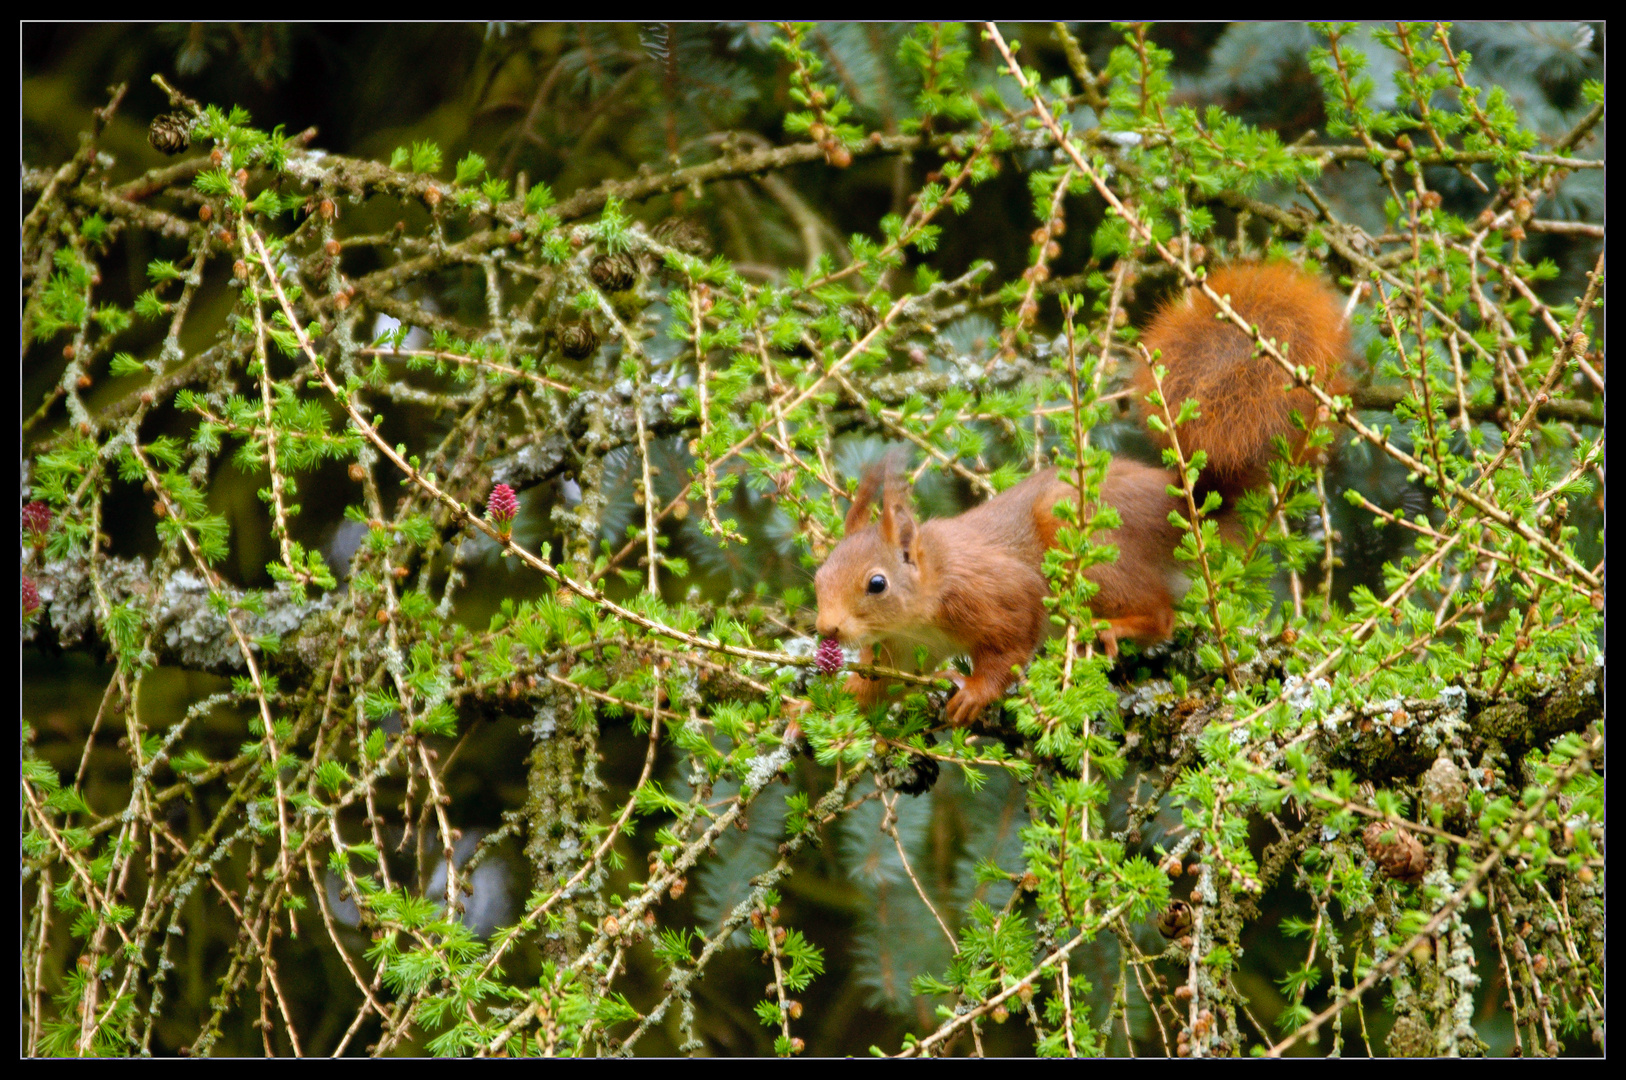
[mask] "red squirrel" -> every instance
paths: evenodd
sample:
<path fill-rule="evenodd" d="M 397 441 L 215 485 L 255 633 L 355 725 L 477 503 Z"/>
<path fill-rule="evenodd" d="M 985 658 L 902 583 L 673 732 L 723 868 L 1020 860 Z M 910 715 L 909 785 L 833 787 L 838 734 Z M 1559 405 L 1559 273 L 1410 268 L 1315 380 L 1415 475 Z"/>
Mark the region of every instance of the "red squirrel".
<path fill-rule="evenodd" d="M 1005 693 L 1048 630 L 1042 559 L 1062 524 L 1051 511 L 1060 499 L 1078 500 L 1077 488 L 1053 469 L 1040 472 L 960 516 L 916 522 L 907 486 L 889 461 L 866 470 L 845 520 L 845 536 L 815 575 L 819 636 L 860 646 L 860 661 L 911 670 L 919 646 L 927 652 L 927 672 L 951 655 L 969 655 L 974 668 L 946 706 L 950 722 L 963 726 Z M 1252 337 L 1217 315 L 1217 306 L 1195 289 L 1159 309 L 1141 340 L 1167 369 L 1162 390 L 1172 412 L 1188 397 L 1198 400 L 1202 416 L 1177 429 L 1185 456 L 1204 449 L 1209 461 L 1199 484 L 1228 500 L 1266 481 L 1275 436 L 1283 436 L 1297 457 L 1307 436 L 1290 421 L 1295 411 L 1314 423 L 1317 403 L 1308 390 L 1293 388 L 1275 360 L 1255 355 Z M 1118 545 L 1119 559 L 1084 571 L 1099 587 L 1090 608 L 1109 627 L 1101 636 L 1106 653 L 1116 656 L 1121 639 L 1150 644 L 1171 636 L 1175 601 L 1184 579 L 1173 554 L 1183 532 L 1169 521 L 1171 511 L 1185 511 L 1184 500 L 1168 494 L 1175 472 L 1115 457 L 1104 476 L 1100 497 L 1119 512 L 1121 527 L 1095 533 L 1096 541 Z M 1212 272 L 1206 281 L 1240 316 L 1286 348 L 1290 362 L 1313 370 L 1317 384 L 1332 393 L 1343 392 L 1348 331 L 1339 298 L 1318 280 L 1287 263 L 1235 264 Z M 891 690 L 884 681 L 853 674 L 845 686 L 868 708 Z M 1151 370 L 1142 363 L 1135 380 L 1138 400 L 1154 387 Z M 1168 446 L 1167 435 L 1153 432 L 1153 440 Z"/>

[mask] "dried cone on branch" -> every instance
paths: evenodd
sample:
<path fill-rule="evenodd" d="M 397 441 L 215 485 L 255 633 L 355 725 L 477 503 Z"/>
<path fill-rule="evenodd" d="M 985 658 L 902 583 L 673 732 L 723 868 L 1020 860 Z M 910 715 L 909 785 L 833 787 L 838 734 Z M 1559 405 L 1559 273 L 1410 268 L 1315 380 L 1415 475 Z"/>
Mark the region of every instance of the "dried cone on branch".
<path fill-rule="evenodd" d="M 1170 940 L 1178 938 L 1190 931 L 1194 922 L 1194 915 L 1188 903 L 1180 900 L 1174 900 L 1156 917 L 1155 924 L 1161 935 Z"/>
<path fill-rule="evenodd" d="M 149 126 L 149 142 L 154 148 L 167 155 L 175 155 L 188 149 L 190 145 L 191 118 L 183 112 L 173 112 L 156 116 Z"/>
<path fill-rule="evenodd" d="M 589 275 L 595 284 L 605 292 L 620 292 L 631 288 L 637 280 L 637 269 L 636 260 L 628 252 L 612 255 L 601 255 L 594 259 L 589 267 Z"/>
<path fill-rule="evenodd" d="M 1461 818 L 1466 809 L 1467 786 L 1458 767 L 1448 757 L 1440 757 L 1422 777 L 1420 783 L 1420 792 L 1426 804 L 1440 807 L 1442 820 L 1449 821 Z"/>
<path fill-rule="evenodd" d="M 1429 1057 L 1437 1053 L 1434 1036 L 1430 1027 L 1412 1014 L 1404 1014 L 1396 1018 L 1385 1045 L 1393 1057 Z"/>
<path fill-rule="evenodd" d="M 650 232 L 651 237 L 661 244 L 697 258 L 708 258 L 713 249 L 711 238 L 705 228 L 686 218 L 670 216 L 653 227 Z"/>
<path fill-rule="evenodd" d="M 840 316 L 844 324 L 853 328 L 859 338 L 864 337 L 879 324 L 879 314 L 868 304 L 860 301 L 842 306 Z"/>
<path fill-rule="evenodd" d="M 1404 883 L 1415 883 L 1420 881 L 1429 864 L 1427 852 L 1422 843 L 1405 829 L 1390 823 L 1378 821 L 1369 825 L 1363 835 L 1366 850 L 1386 876 Z"/>
<path fill-rule="evenodd" d="M 560 326 L 558 333 L 559 346 L 564 355 L 572 359 L 582 359 L 588 356 L 598 348 L 600 338 L 587 320 L 579 320 Z"/>
<path fill-rule="evenodd" d="M 905 795 L 917 796 L 931 789 L 940 777 L 940 766 L 937 760 L 924 754 L 911 755 L 907 764 L 891 772 L 891 785 L 895 791 Z"/>

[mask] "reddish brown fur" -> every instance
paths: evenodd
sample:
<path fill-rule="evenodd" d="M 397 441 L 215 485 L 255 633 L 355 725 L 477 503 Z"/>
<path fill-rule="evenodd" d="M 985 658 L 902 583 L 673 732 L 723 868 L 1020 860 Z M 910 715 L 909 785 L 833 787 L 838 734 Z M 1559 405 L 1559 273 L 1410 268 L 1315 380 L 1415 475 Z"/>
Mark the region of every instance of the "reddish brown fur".
<path fill-rule="evenodd" d="M 1202 416 L 1181 426 L 1177 432 L 1187 456 L 1198 447 L 1208 452 L 1206 479 L 1228 499 L 1266 483 L 1276 435 L 1285 437 L 1297 458 L 1306 437 L 1289 419 L 1295 410 L 1313 424 L 1319 404 L 1307 390 L 1298 387 L 1283 393 L 1292 380 L 1270 356 L 1254 355 L 1254 340 L 1227 319 L 1217 318 L 1217 305 L 1193 289 L 1160 309 L 1141 340 L 1167 370 L 1162 389 L 1172 415 L 1188 397 L 1199 401 Z M 1210 273 L 1208 283 L 1215 293 L 1228 297 L 1236 313 L 1258 326 L 1265 338 L 1280 341 L 1291 364 L 1312 369 L 1318 386 L 1335 395 L 1348 388 L 1341 369 L 1348 350 L 1348 335 L 1339 298 L 1320 282 L 1287 263 L 1235 264 Z M 1136 398 L 1141 401 L 1154 387 L 1151 370 L 1142 364 L 1136 374 Z M 1159 447 L 1169 446 L 1168 434 L 1152 432 Z"/>
<path fill-rule="evenodd" d="M 861 661 L 910 669 L 916 645 L 927 647 L 929 671 L 947 655 L 969 654 L 974 670 L 949 705 L 950 719 L 963 724 L 1004 693 L 1015 677 L 1012 669 L 1028 660 L 1042 640 L 1049 620 L 1042 602 L 1049 588 L 1041 570 L 1044 551 L 1053 544 L 1060 524 L 1051 509 L 1063 497 L 1077 503 L 1077 490 L 1048 469 L 958 517 L 915 523 L 904 491 L 884 464 L 867 470 L 848 517 L 849 534 L 818 571 L 819 633 L 861 643 Z M 1121 527 L 1096 533 L 1097 541 L 1119 545 L 1119 561 L 1091 566 L 1085 574 L 1101 586 L 1091 609 L 1110 624 L 1102 639 L 1108 652 L 1116 656 L 1118 640 L 1158 641 L 1172 631 L 1174 601 L 1167 575 L 1180 533 L 1167 518 L 1181 504 L 1166 493 L 1174 474 L 1129 460 L 1114 459 L 1103 482 L 1102 497 L 1120 512 Z M 867 706 L 877 703 L 888 689 L 883 683 L 854 674 L 847 687 Z M 865 587 L 876 572 L 889 579 L 886 592 L 871 596 Z M 884 491 L 878 523 L 866 523 L 875 491 Z"/>
<path fill-rule="evenodd" d="M 951 722 L 964 725 L 1003 694 L 1038 647 L 1048 626 L 1042 560 L 1061 526 L 1052 509 L 1063 498 L 1077 501 L 1077 489 L 1054 470 L 1043 471 L 958 517 L 916 523 L 896 457 L 867 469 L 846 519 L 846 536 L 816 574 L 819 634 L 859 643 L 861 660 L 906 669 L 914 667 L 917 647 L 925 647 L 927 672 L 949 655 L 969 654 L 974 669 L 947 706 Z M 1230 495 L 1264 480 L 1274 435 L 1283 435 L 1297 452 L 1305 438 L 1288 420 L 1292 409 L 1314 418 L 1314 400 L 1304 390 L 1283 391 L 1288 379 L 1271 360 L 1253 357 L 1251 340 L 1239 330 L 1213 320 L 1213 304 L 1202 298 L 1165 306 L 1146 333 L 1147 346 L 1163 350 L 1165 395 L 1175 406 L 1187 396 L 1199 399 L 1204 416 L 1180 429 L 1183 447 L 1208 451 L 1213 484 Z M 1182 533 L 1168 519 L 1185 504 L 1167 492 L 1178 479 L 1166 470 L 1119 458 L 1109 463 L 1101 498 L 1120 513 L 1121 527 L 1095 534 L 1098 542 L 1117 544 L 1119 560 L 1085 570 L 1099 586 L 1091 610 L 1109 623 L 1102 646 L 1114 656 L 1122 639 L 1151 643 L 1168 638 L 1174 624 L 1173 553 Z M 1289 346 L 1288 358 L 1315 371 L 1318 383 L 1337 393 L 1348 338 L 1337 302 L 1321 284 L 1285 264 L 1235 266 L 1215 272 L 1209 281 L 1243 316 Z M 884 682 L 853 675 L 847 686 L 867 708 L 881 701 L 889 689 Z M 871 594 L 867 586 L 879 574 L 886 588 Z M 1150 372 L 1140 372 L 1141 385 L 1150 386 Z M 878 521 L 869 521 L 879 495 Z"/>
<path fill-rule="evenodd" d="M 999 697 L 1013 680 L 1012 668 L 1027 661 L 1041 639 L 1048 620 L 1042 604 L 1048 586 L 1040 568 L 1046 540 L 1040 537 L 1039 519 L 1047 520 L 1050 538 L 1055 528 L 1048 509 L 1059 495 L 1054 471 L 1038 474 L 959 517 L 915 523 L 903 485 L 890 478 L 892 471 L 883 464 L 867 471 L 848 517 L 848 535 L 818 571 L 819 633 L 861 643 L 861 660 L 904 668 L 914 667 L 916 645 L 927 648 L 929 670 L 949 654 L 970 654 L 974 671 L 949 706 L 956 723 L 969 721 L 983 706 Z M 855 674 L 847 685 L 867 706 L 879 700 L 887 687 Z M 877 523 L 864 525 L 876 490 L 884 491 Z M 888 588 L 878 596 L 867 592 L 867 583 L 877 572 L 887 578 Z"/>

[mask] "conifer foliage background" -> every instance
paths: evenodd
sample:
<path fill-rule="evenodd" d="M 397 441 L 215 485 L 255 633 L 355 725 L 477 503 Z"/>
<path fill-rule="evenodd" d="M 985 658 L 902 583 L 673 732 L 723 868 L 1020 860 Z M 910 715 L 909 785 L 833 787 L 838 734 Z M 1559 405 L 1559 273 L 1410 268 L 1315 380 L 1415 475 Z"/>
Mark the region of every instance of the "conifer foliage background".
<path fill-rule="evenodd" d="M 1593 1054 L 1603 1042 L 1603 106 L 1600 28 L 1581 24 L 961 27 L 956 25 L 191 26 L 23 28 L 21 473 L 23 1048 L 28 1055 L 233 1054 Z M 1350 296 L 1357 349 L 1349 398 L 1317 394 L 1338 427 L 1327 467 L 1281 466 L 1244 508 L 1245 545 L 1223 546 L 1199 499 L 1184 551 L 1191 583 L 1173 643 L 1108 661 L 1092 643 L 1084 567 L 1104 557 L 1083 520 L 1050 558 L 1057 631 L 1000 712 L 968 731 L 942 725 L 943 681 L 885 715 L 865 716 L 813 662 L 811 572 L 835 541 L 856 475 L 890 447 L 908 450 L 923 513 L 950 514 L 1053 462 L 1093 490 L 1109 450 L 1156 460 L 1120 392 L 1150 310 L 1227 260 L 1291 257 Z"/>

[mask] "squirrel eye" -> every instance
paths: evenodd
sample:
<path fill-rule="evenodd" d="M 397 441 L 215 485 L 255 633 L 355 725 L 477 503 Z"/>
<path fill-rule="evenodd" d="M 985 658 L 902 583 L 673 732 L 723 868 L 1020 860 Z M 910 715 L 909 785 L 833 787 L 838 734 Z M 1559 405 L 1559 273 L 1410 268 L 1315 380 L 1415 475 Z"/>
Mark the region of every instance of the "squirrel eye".
<path fill-rule="evenodd" d="M 881 593 L 885 591 L 887 587 L 887 580 L 885 576 L 880 574 L 875 574 L 869 580 L 867 586 L 868 593 L 873 595 Z"/>

